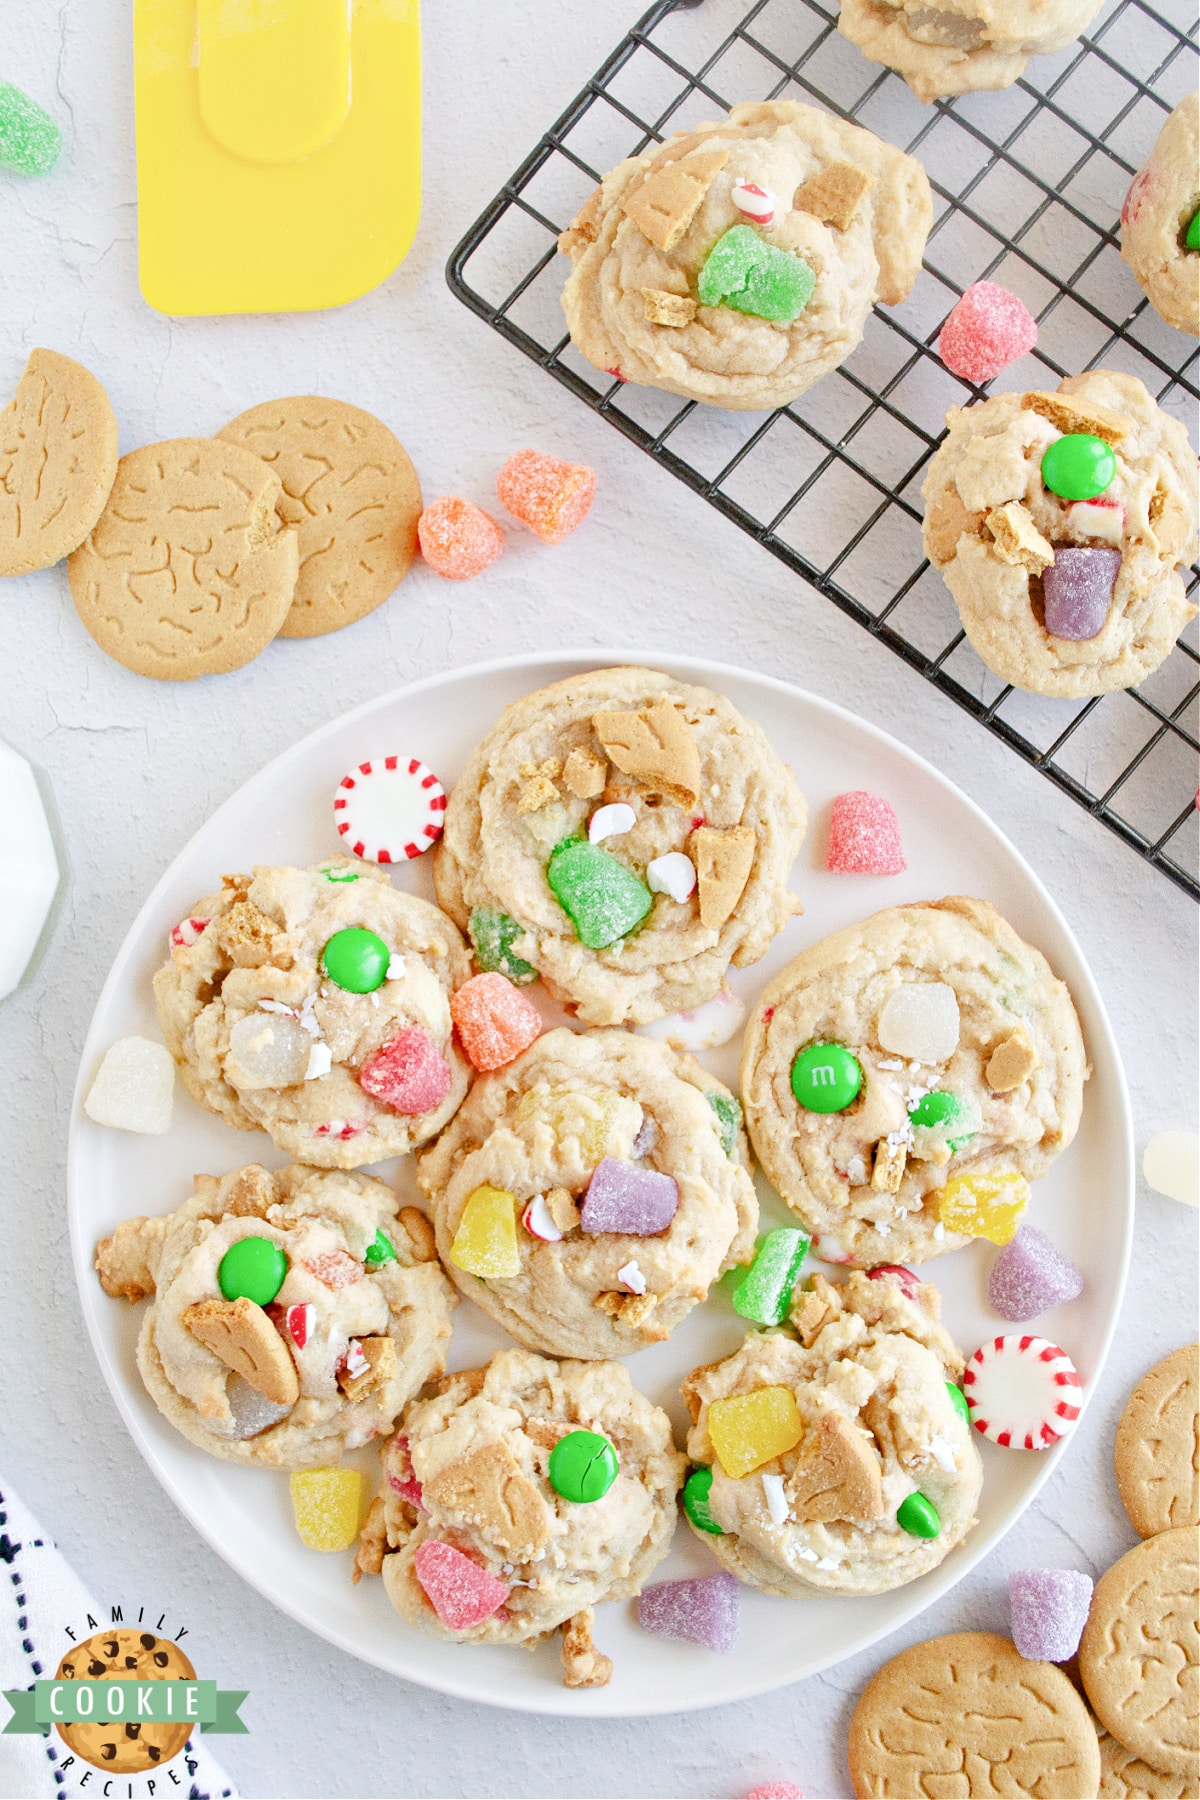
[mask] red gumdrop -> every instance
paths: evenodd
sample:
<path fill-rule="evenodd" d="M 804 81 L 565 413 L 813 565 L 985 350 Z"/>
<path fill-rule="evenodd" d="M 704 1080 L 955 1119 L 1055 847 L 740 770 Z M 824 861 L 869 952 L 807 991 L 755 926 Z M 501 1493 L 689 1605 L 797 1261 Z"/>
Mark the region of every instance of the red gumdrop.
<path fill-rule="evenodd" d="M 887 1280 L 899 1287 L 908 1299 L 916 1302 L 921 1284 L 919 1277 L 908 1268 L 900 1265 L 878 1265 L 867 1271 L 868 1278 L 874 1280 Z"/>
<path fill-rule="evenodd" d="M 503 466 L 497 479 L 498 497 L 507 510 L 524 523 L 547 544 L 559 544 L 581 524 L 591 506 L 596 491 L 596 475 L 588 466 L 564 462 L 534 450 L 522 450 L 510 456 Z"/>
<path fill-rule="evenodd" d="M 745 1800 L 804 1800 L 803 1792 L 793 1784 L 785 1782 L 770 1782 L 754 1788 L 747 1795 Z"/>
<path fill-rule="evenodd" d="M 487 1619 L 507 1600 L 509 1588 L 455 1548 L 437 1540 L 427 1540 L 416 1549 L 413 1560 L 416 1577 L 443 1624 L 452 1631 L 465 1631 Z"/>
<path fill-rule="evenodd" d="M 336 1290 L 355 1283 L 364 1277 L 364 1269 L 354 1258 L 344 1251 L 335 1250 L 322 1253 L 304 1261 L 302 1266 L 318 1280 L 331 1289 Z"/>
<path fill-rule="evenodd" d="M 451 996 L 450 1011 L 464 1052 L 477 1071 L 490 1071 L 507 1065 L 533 1043 L 543 1030 L 543 1022 L 535 1006 L 512 982 L 497 971 L 472 976 Z"/>
<path fill-rule="evenodd" d="M 1038 326 L 1023 302 L 1009 291 L 991 282 L 979 281 L 969 287 L 947 317 L 939 337 L 938 350 L 944 365 L 953 373 L 977 386 L 987 383 L 1037 344 Z"/>
<path fill-rule="evenodd" d="M 835 797 L 831 813 L 826 868 L 833 872 L 889 875 L 902 873 L 907 868 L 897 817 L 889 801 L 865 791 L 852 791 Z"/>
<path fill-rule="evenodd" d="M 436 574 L 451 580 L 467 580 L 477 575 L 500 555 L 503 548 L 503 531 L 498 522 L 470 501 L 457 496 L 444 496 L 423 511 L 418 522 L 418 539 L 423 557 Z"/>
<path fill-rule="evenodd" d="M 449 1065 L 422 1028 L 413 1026 L 405 1028 L 364 1063 L 358 1079 L 364 1091 L 399 1113 L 413 1115 L 429 1112 L 441 1104 L 450 1090 L 452 1077 Z"/>

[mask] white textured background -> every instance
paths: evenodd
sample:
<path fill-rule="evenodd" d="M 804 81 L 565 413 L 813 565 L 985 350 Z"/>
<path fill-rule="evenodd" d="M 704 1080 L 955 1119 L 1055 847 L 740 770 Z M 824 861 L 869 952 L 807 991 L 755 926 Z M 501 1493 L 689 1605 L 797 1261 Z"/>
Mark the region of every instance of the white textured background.
<path fill-rule="evenodd" d="M 377 292 L 335 314 L 170 322 L 148 311 L 137 292 L 128 4 L 105 0 L 10 0 L 0 10 L 0 71 L 54 107 L 70 140 L 59 170 L 36 185 L 0 177 L 0 391 L 12 391 L 29 348 L 43 343 L 85 360 L 109 387 L 125 449 L 155 438 L 211 431 L 251 403 L 285 392 L 326 392 L 378 411 L 410 448 L 429 497 L 452 488 L 487 503 L 498 462 L 526 442 L 594 464 L 601 492 L 587 529 L 552 553 L 519 535 L 484 581 L 453 587 L 418 568 L 388 606 L 335 638 L 277 643 L 246 671 L 195 685 L 161 686 L 130 675 L 97 652 L 73 614 L 61 569 L 6 585 L 0 600 L 0 733 L 52 781 L 69 869 L 65 901 L 35 978 L 0 1008 L 4 1328 L 0 1331 L 3 1467 L 99 1597 L 170 1604 L 189 1625 L 196 1663 L 251 1687 L 248 1737 L 215 1742 L 246 1796 L 737 1796 L 758 1780 L 792 1778 L 811 1796 L 847 1795 L 844 1735 L 853 1700 L 883 1652 L 754 1702 L 677 1718 L 573 1726 L 464 1705 L 378 1674 L 305 1634 L 238 1581 L 180 1518 L 136 1456 L 91 1360 L 68 1264 L 63 1175 L 67 1110 L 85 1026 L 110 959 L 149 886 L 208 813 L 266 760 L 334 714 L 410 678 L 512 650 L 620 642 L 713 655 L 788 677 L 863 713 L 933 760 L 998 820 L 1062 903 L 1099 978 L 1126 1060 L 1140 1145 L 1161 1128 L 1195 1128 L 1196 912 L 1191 902 L 907 669 L 457 306 L 441 274 L 454 240 L 629 24 L 637 0 L 426 0 L 425 218 L 407 263 Z M 1007 1629 L 1006 1572 L 1034 1562 L 1100 1571 L 1134 1541 L 1110 1478 L 1111 1431 L 1126 1392 L 1143 1369 L 1195 1330 L 1196 1215 L 1141 1189 L 1133 1270 L 1117 1342 L 1095 1402 L 1063 1467 L 993 1560 L 887 1647 L 964 1626 Z"/>

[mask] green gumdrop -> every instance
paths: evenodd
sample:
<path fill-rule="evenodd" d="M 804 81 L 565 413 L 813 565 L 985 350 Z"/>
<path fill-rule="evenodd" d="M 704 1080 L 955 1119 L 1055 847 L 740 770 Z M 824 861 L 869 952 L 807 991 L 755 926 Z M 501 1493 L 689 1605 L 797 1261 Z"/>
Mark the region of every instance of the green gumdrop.
<path fill-rule="evenodd" d="M 1070 433 L 1056 439 L 1047 448 L 1042 458 L 1041 469 L 1043 483 L 1050 492 L 1069 500 L 1085 500 L 1101 496 L 1112 483 L 1116 472 L 1116 459 L 1113 450 L 1103 439 L 1087 433 Z"/>
<path fill-rule="evenodd" d="M 683 1504 L 688 1519 L 700 1530 L 713 1535 L 724 1535 L 723 1529 L 712 1516 L 709 1505 L 713 1476 L 713 1468 L 697 1466 L 690 1471 L 683 1488 Z"/>
<path fill-rule="evenodd" d="M 716 1090 L 710 1090 L 704 1095 L 718 1119 L 721 1145 L 727 1156 L 732 1156 L 742 1121 L 741 1107 L 734 1097 Z"/>
<path fill-rule="evenodd" d="M 1198 208 L 1192 217 L 1187 228 L 1185 239 L 1186 249 L 1190 251 L 1200 251 L 1200 208 Z"/>
<path fill-rule="evenodd" d="M 364 1260 L 368 1267 L 377 1267 L 387 1262 L 398 1260 L 393 1245 L 381 1229 L 377 1229 L 374 1240 L 365 1250 Z"/>
<path fill-rule="evenodd" d="M 602 949 L 620 940 L 646 917 L 653 905 L 653 896 L 643 881 L 603 847 L 581 839 L 567 839 L 552 851 L 546 876 L 553 893 L 574 925 L 579 940 L 589 949 Z"/>
<path fill-rule="evenodd" d="M 811 1239 L 802 1231 L 790 1228 L 779 1228 L 768 1232 L 757 1248 L 753 1263 L 733 1295 L 733 1309 L 744 1318 L 763 1327 L 780 1325 L 787 1316 L 802 1263 L 810 1247 Z"/>
<path fill-rule="evenodd" d="M 517 985 L 527 984 L 537 979 L 537 970 L 529 963 L 512 952 L 512 944 L 523 932 L 523 927 L 503 910 L 487 907 L 475 907 L 470 914 L 468 928 L 476 964 L 481 972 L 498 972 Z"/>
<path fill-rule="evenodd" d="M 359 879 L 359 875 L 356 871 L 333 868 L 324 870 L 325 879 L 332 884 L 341 885 L 352 883 Z"/>
<path fill-rule="evenodd" d="M 952 1402 L 966 1424 L 970 1425 L 970 1410 L 965 1396 L 959 1386 L 953 1382 L 947 1381 L 945 1385 Z"/>
<path fill-rule="evenodd" d="M 223 1296 L 230 1301 L 244 1297 L 261 1306 L 267 1306 L 277 1297 L 287 1273 L 288 1263 L 284 1252 L 274 1240 L 258 1236 L 246 1236 L 233 1243 L 223 1256 L 218 1267 L 217 1280 Z"/>
<path fill-rule="evenodd" d="M 808 1110 L 820 1113 L 830 1113 L 844 1110 L 852 1104 L 862 1087 L 863 1075 L 858 1061 L 846 1047 L 838 1044 L 820 1043 L 808 1046 L 798 1053 L 792 1064 L 791 1083 L 793 1093 L 799 1104 Z"/>
<path fill-rule="evenodd" d="M 726 231 L 713 247 L 699 275 L 698 292 L 701 303 L 707 306 L 727 305 L 733 309 L 777 323 L 790 323 L 807 307 L 815 287 L 815 273 L 801 258 L 766 241 L 750 226 L 737 224 Z"/>
<path fill-rule="evenodd" d="M 325 973 L 335 984 L 347 991 L 362 994 L 374 991 L 384 983 L 391 957 L 388 947 L 376 933 L 366 928 L 357 927 L 344 929 L 334 934 L 323 947 L 322 960 Z"/>
<path fill-rule="evenodd" d="M 912 1535 L 927 1539 L 934 1539 L 940 1534 L 941 1522 L 935 1507 L 920 1491 L 908 1495 L 898 1508 L 896 1518 L 901 1528 Z"/>
<path fill-rule="evenodd" d="M 60 129 L 48 113 L 22 91 L 9 83 L 0 82 L 0 165 L 27 175 L 38 175 L 48 172 L 57 160 L 62 142 Z"/>
<path fill-rule="evenodd" d="M 575 1430 L 561 1438 L 551 1452 L 548 1464 L 548 1474 L 551 1485 L 563 1498 L 575 1503 L 591 1503 L 603 1498 L 615 1481 L 620 1470 L 616 1449 L 604 1435 L 588 1430 Z"/>

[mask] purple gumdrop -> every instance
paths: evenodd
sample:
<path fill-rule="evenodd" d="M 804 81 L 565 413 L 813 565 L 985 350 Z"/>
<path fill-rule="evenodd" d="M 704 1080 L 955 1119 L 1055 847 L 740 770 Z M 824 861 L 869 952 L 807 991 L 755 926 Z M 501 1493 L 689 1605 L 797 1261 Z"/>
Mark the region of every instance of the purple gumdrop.
<path fill-rule="evenodd" d="M 656 1171 L 635 1167 L 629 1163 L 605 1157 L 597 1166 L 592 1176 L 580 1212 L 581 1229 L 587 1233 L 609 1232 L 645 1236 L 660 1234 L 670 1225 L 678 1206 L 678 1188 L 673 1178 Z"/>
<path fill-rule="evenodd" d="M 1060 546 L 1055 552 L 1054 562 L 1044 570 L 1042 577 L 1045 627 L 1050 636 L 1080 641 L 1094 638 L 1102 629 L 1107 619 L 1114 586 L 1121 563 L 1121 553 L 1115 549 Z"/>
<path fill-rule="evenodd" d="M 1008 1321 L 1027 1321 L 1054 1306 L 1075 1299 L 1083 1289 L 1083 1277 L 1078 1268 L 1062 1254 L 1047 1235 L 1033 1226 L 1021 1225 L 1014 1237 L 999 1253 L 990 1272 L 988 1290 L 989 1303 Z"/>
<path fill-rule="evenodd" d="M 1073 1570 L 1031 1569 L 1014 1572 L 1009 1577 L 1009 1595 L 1013 1641 L 1021 1656 L 1033 1660 L 1064 1662 L 1076 1653 L 1088 1615 L 1093 1591 L 1093 1582 L 1087 1575 Z"/>
<path fill-rule="evenodd" d="M 639 1624 L 651 1634 L 697 1643 L 725 1655 L 734 1649 L 739 1629 L 739 1583 L 731 1573 L 722 1571 L 704 1578 L 663 1582 L 647 1588 L 639 1598 Z"/>

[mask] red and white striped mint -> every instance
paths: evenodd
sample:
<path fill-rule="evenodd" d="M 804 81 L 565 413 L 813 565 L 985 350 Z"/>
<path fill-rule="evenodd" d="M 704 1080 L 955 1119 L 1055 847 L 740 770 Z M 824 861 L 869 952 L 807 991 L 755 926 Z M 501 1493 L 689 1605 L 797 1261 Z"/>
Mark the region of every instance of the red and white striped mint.
<path fill-rule="evenodd" d="M 436 841 L 443 828 L 446 799 L 444 789 L 435 775 L 419 759 L 395 755 L 363 762 L 344 776 L 335 793 L 334 808 L 336 828 L 356 856 L 383 865 L 418 857 Z"/>
<path fill-rule="evenodd" d="M 746 217 L 763 226 L 771 224 L 780 202 L 774 194 L 755 183 L 739 179 L 732 183 L 731 196 L 734 206 Z"/>
<path fill-rule="evenodd" d="M 180 947 L 190 947 L 196 943 L 210 921 L 203 918 L 185 918 L 170 931 L 169 938 L 169 947 L 172 949 Z"/>
<path fill-rule="evenodd" d="M 1039 1450 L 1049 1447 L 1072 1430 L 1081 1412 L 1082 1384 L 1073 1363 L 1061 1347 L 1037 1336 L 1011 1334 L 997 1337 L 979 1347 L 968 1361 L 962 1381 L 974 1428 L 1001 1446 Z"/>

